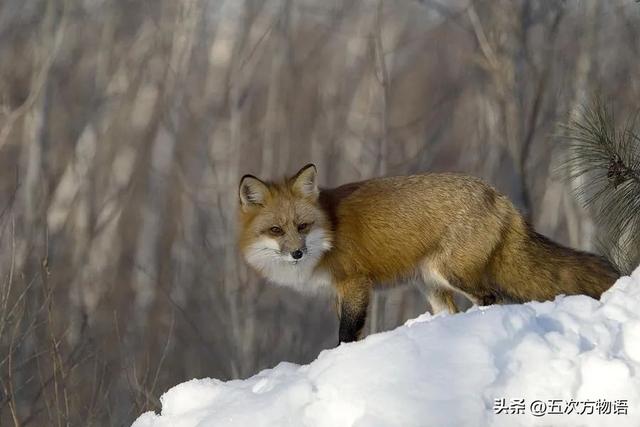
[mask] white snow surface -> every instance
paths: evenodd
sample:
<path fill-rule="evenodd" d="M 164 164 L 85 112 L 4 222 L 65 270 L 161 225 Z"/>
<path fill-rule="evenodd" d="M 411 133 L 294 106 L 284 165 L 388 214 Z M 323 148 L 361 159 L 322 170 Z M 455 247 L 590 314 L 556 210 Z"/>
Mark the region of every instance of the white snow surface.
<path fill-rule="evenodd" d="M 245 380 L 194 379 L 173 387 L 161 397 L 162 409 L 160 414 L 145 412 L 133 423 L 133 427 L 250 426 L 335 427 L 490 426 L 640 426 L 640 267 L 630 276 L 621 277 L 598 301 L 585 296 L 561 296 L 550 302 L 474 308 L 456 315 L 423 315 L 392 331 L 372 335 L 361 341 L 321 352 L 314 362 L 302 366 L 285 362 Z M 563 409 L 568 401 L 627 400 L 628 414 L 586 415 L 570 414 L 533 416 L 529 404 L 535 400 L 547 402 L 551 399 L 563 399 Z M 494 401 L 502 397 L 509 407 L 511 399 L 525 399 L 525 414 L 495 414 Z"/>

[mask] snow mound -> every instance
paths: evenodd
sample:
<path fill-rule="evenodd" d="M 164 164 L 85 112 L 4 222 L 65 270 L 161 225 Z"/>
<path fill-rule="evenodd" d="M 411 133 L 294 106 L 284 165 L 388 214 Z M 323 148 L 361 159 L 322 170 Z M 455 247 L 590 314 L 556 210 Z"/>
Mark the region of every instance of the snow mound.
<path fill-rule="evenodd" d="M 425 314 L 392 331 L 373 335 L 357 343 L 344 344 L 335 349 L 323 351 L 315 361 L 304 366 L 283 362 L 248 379 L 224 382 L 214 379 L 196 379 L 174 386 L 161 397 L 162 414 L 145 413 L 134 422 L 133 427 L 242 426 L 386 427 L 437 426 L 636 426 L 640 424 L 640 266 L 631 276 L 623 277 L 598 301 L 585 296 L 558 297 L 552 302 L 473 308 L 462 314 L 433 316 Z"/>

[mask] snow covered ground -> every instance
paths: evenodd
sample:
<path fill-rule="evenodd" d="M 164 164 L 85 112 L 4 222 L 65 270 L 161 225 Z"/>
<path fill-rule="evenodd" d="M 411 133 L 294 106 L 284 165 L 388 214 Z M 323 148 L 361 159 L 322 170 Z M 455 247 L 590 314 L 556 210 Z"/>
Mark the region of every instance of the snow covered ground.
<path fill-rule="evenodd" d="M 365 340 L 322 352 L 314 362 L 304 366 L 283 362 L 248 379 L 224 382 L 214 379 L 192 380 L 175 386 L 163 395 L 161 414 L 145 413 L 134 422 L 133 427 L 241 426 L 398 427 L 425 426 L 640 426 L 640 267 L 629 277 L 622 277 L 599 301 L 583 296 L 559 297 L 552 302 L 478 308 L 456 315 L 423 315 L 392 331 L 369 336 Z"/>

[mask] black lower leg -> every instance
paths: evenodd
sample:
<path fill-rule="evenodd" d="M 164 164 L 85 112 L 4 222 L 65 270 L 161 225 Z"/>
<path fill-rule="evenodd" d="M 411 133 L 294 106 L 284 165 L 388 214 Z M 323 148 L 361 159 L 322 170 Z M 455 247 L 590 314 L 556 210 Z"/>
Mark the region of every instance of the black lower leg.
<path fill-rule="evenodd" d="M 350 342 L 358 340 L 364 326 L 368 307 L 370 289 L 369 282 L 362 278 L 359 278 L 342 282 L 338 284 L 338 313 L 340 321 L 339 330 L 339 342 Z"/>
<path fill-rule="evenodd" d="M 365 323 L 366 317 L 366 307 L 355 310 L 346 306 L 343 304 L 341 308 L 339 332 L 339 342 L 352 342 L 358 340 Z"/>

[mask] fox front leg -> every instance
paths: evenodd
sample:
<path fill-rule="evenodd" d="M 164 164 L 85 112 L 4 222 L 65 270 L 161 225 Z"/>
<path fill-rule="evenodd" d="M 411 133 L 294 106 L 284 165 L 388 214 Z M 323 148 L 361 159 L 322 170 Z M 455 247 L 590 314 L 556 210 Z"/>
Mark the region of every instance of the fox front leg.
<path fill-rule="evenodd" d="M 338 345 L 342 342 L 353 342 L 360 338 L 365 323 L 369 299 L 370 286 L 367 281 L 362 280 L 341 282 L 338 287 L 337 308 L 339 319 L 339 340 Z"/>

